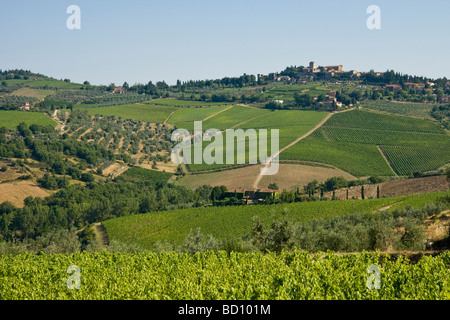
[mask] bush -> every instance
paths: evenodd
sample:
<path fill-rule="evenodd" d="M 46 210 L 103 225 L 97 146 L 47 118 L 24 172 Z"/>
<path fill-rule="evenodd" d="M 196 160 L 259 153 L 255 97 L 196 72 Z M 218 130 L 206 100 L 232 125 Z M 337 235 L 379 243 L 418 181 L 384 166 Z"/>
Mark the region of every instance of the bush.
<path fill-rule="evenodd" d="M 201 232 L 199 227 L 195 231 L 191 231 L 188 235 L 183 244 L 181 249 L 183 252 L 187 252 L 192 254 L 196 252 L 201 252 L 211 250 L 218 250 L 220 246 L 220 242 L 211 235 L 204 236 Z"/>

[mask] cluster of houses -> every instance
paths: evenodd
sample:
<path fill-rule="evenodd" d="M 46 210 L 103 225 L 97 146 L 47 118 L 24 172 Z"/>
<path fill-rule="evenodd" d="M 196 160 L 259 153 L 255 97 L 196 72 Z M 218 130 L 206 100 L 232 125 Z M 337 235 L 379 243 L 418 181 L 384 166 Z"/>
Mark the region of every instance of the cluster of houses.
<path fill-rule="evenodd" d="M 337 100 L 336 95 L 336 91 L 329 91 L 325 96 L 325 101 L 322 102 L 324 107 L 328 108 L 332 108 L 335 106 L 339 108 L 342 107 L 342 103 L 338 101 Z M 316 97 L 315 100 L 317 99 Z"/>
<path fill-rule="evenodd" d="M 288 76 L 283 75 L 279 75 L 275 73 L 270 73 L 267 75 L 262 74 L 258 74 L 258 80 L 265 80 L 278 82 L 283 81 L 294 83 L 296 82 L 301 83 L 306 83 L 313 79 L 314 74 L 321 72 L 325 72 L 326 76 L 330 78 L 338 74 L 344 73 L 349 74 L 353 77 L 360 77 L 362 73 L 354 70 L 348 71 L 343 71 L 343 65 L 334 65 L 321 67 L 317 67 L 315 62 L 311 61 L 308 67 L 304 67 L 298 81 L 295 79 Z M 383 73 L 379 73 L 380 75 Z"/>
<path fill-rule="evenodd" d="M 398 92 L 402 90 L 403 88 L 402 86 L 394 84 L 389 84 L 382 88 L 378 88 L 374 90 L 380 92 L 387 90 L 393 92 Z M 427 85 L 423 83 L 419 83 L 405 82 L 404 85 L 406 89 L 424 89 Z M 448 95 L 444 95 L 437 97 L 437 102 L 441 104 L 448 103 L 450 102 L 450 96 Z M 433 87 L 435 84 L 432 82 L 427 82 L 428 87 Z M 450 81 L 447 85 L 447 89 L 448 88 L 450 87 Z"/>

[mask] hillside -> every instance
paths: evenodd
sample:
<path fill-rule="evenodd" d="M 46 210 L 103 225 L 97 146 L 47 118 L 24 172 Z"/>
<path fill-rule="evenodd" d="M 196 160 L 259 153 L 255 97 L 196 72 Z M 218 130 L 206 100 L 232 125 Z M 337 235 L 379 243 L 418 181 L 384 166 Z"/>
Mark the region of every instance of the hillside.
<path fill-rule="evenodd" d="M 317 220 L 328 220 L 354 213 L 371 212 L 381 208 L 388 207 L 392 209 L 405 207 L 409 205 L 421 209 L 423 205 L 434 202 L 437 198 L 450 195 L 447 191 L 422 195 L 377 199 L 329 201 L 319 201 L 277 205 L 197 208 L 179 210 L 164 212 L 154 212 L 146 214 L 119 218 L 103 222 L 107 232 L 109 241 L 133 244 L 146 249 L 154 249 L 157 242 L 166 242 L 180 244 L 184 241 L 190 232 L 200 228 L 204 233 L 209 234 L 221 241 L 242 237 L 251 232 L 254 217 L 260 217 L 262 225 L 269 227 L 274 215 L 287 219 L 292 222 L 307 222 Z"/>
<path fill-rule="evenodd" d="M 191 81 L 170 86 L 163 82 L 118 86 L 111 84 L 107 86 L 72 83 L 69 79 L 58 80 L 42 75 L 14 70 L 1 72 L 0 105 L 0 155 L 4 170 L 1 177 L 2 200 L 24 208 L 23 212 L 6 205 L 2 209 L 6 214 L 4 239 L 36 239 L 50 233 L 54 226 L 69 226 L 82 229 L 103 221 L 111 239 L 149 248 L 158 241 L 169 240 L 179 244 L 193 230 L 199 227 L 221 239 L 241 237 L 251 228 L 251 218 L 258 213 L 266 224 L 270 222 L 272 209 L 278 212 L 284 208 L 293 208 L 287 216 L 294 223 L 343 216 L 358 209 L 369 212 L 398 203 L 400 198 L 390 198 L 342 201 L 305 201 L 323 199 L 359 198 L 362 186 L 366 186 L 366 198 L 377 198 L 379 185 L 383 196 L 400 196 L 446 190 L 444 173 L 450 158 L 450 141 L 445 118 L 437 118 L 436 103 L 412 102 L 424 96 L 425 91 L 406 91 L 400 95 L 378 90 L 392 81 L 403 81 L 399 74 L 391 74 L 390 80 L 363 76 L 357 79 L 343 74 L 339 82 L 317 77 L 300 84 L 294 76 L 290 80 L 276 81 L 248 76 L 215 80 L 209 83 Z M 176 143 L 171 138 L 174 129 L 194 130 L 194 121 L 202 121 L 203 130 L 215 128 L 224 133 L 229 129 L 256 130 L 241 152 L 237 147 L 245 140 L 227 141 L 204 141 L 201 150 L 216 155 L 234 146 L 234 163 L 209 163 L 205 162 L 178 166 L 171 162 L 171 151 Z M 272 149 L 271 129 L 279 129 L 280 169 L 275 176 L 260 176 L 261 165 L 248 165 L 251 155 L 250 143 L 261 142 L 261 132 L 268 130 L 267 148 Z M 270 186 L 279 190 L 268 189 L 272 196 L 259 199 L 238 196 L 237 190 L 263 189 Z M 436 174 L 438 185 L 416 183 L 408 178 Z M 333 190 L 325 184 L 333 180 L 348 183 Z M 138 236 L 129 236 L 123 225 L 132 225 Z M 26 220 L 27 214 L 40 216 L 41 220 Z M 46 219 L 56 214 L 55 224 L 47 224 Z M 158 221 L 140 221 L 148 218 L 147 211 Z M 69 197 L 78 198 L 78 203 L 70 202 Z M 240 155 L 246 163 L 236 163 Z M 190 219 L 190 212 L 195 212 L 196 219 Z M 248 205 L 264 202 L 267 206 Z M 433 91 L 443 86 L 439 81 Z"/>

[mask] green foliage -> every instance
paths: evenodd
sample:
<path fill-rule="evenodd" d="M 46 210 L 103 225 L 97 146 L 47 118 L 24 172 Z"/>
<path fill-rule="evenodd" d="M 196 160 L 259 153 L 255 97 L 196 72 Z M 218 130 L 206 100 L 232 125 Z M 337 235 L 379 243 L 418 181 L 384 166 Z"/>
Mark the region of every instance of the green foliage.
<path fill-rule="evenodd" d="M 314 254 L 298 251 L 289 252 L 283 251 L 280 255 L 256 253 L 233 253 L 209 251 L 192 255 L 169 252 L 154 253 L 148 252 L 126 254 L 109 252 L 60 255 L 0 255 L 0 267 L 3 279 L 0 286 L 3 300 L 29 299 L 100 300 L 108 299 L 115 300 L 137 299 L 154 300 L 295 300 L 315 299 L 368 300 L 424 300 L 447 299 L 450 293 L 448 265 L 450 260 L 450 252 L 435 257 L 425 256 L 417 263 L 413 264 L 406 258 L 392 259 L 379 253 L 364 253 L 338 256 L 331 252 Z M 369 277 L 366 269 L 371 265 L 378 265 L 381 271 L 381 289 L 367 290 L 366 283 Z M 81 270 L 81 290 L 69 290 L 66 284 L 70 275 L 66 272 L 69 265 L 78 265 Z"/>
<path fill-rule="evenodd" d="M 38 182 L 43 188 L 53 190 L 60 189 L 64 188 L 68 186 L 68 182 L 66 178 L 62 177 L 56 177 L 55 175 L 51 175 L 47 173 L 42 177 L 42 178 L 38 179 Z"/>
<path fill-rule="evenodd" d="M 156 186 L 165 185 L 169 179 L 173 175 L 170 173 L 146 169 L 138 167 L 132 167 L 123 173 L 123 174 L 116 178 L 117 181 L 133 182 L 138 183 L 142 183 L 151 186 Z"/>
<path fill-rule="evenodd" d="M 9 129 L 15 129 L 20 123 L 24 122 L 31 126 L 31 124 L 48 125 L 55 127 L 57 123 L 42 113 L 35 112 L 17 111 L 0 111 L 0 127 L 5 127 Z"/>
<path fill-rule="evenodd" d="M 220 245 L 219 241 L 210 235 L 203 235 L 199 227 L 195 230 L 190 232 L 186 238 L 182 245 L 182 251 L 192 254 L 199 252 L 209 251 L 218 249 Z"/>
<path fill-rule="evenodd" d="M 275 183 L 270 183 L 268 186 L 268 188 L 274 190 L 278 190 L 279 188 L 278 184 L 274 182 Z"/>
<path fill-rule="evenodd" d="M 152 105 L 150 104 L 137 103 L 133 104 L 111 106 L 90 108 L 83 108 L 88 111 L 89 114 L 94 115 L 98 114 L 104 116 L 111 116 L 120 117 L 126 119 L 132 119 L 146 122 L 159 123 L 163 123 L 173 111 L 177 110 L 176 107 Z"/>
<path fill-rule="evenodd" d="M 402 208 L 409 205 L 419 209 L 425 204 L 435 202 L 437 198 L 447 194 L 448 193 L 432 193 L 428 195 L 418 195 L 403 197 L 357 200 L 323 201 L 302 202 L 268 205 L 191 208 L 161 212 L 154 212 L 147 214 L 130 216 L 104 221 L 104 225 L 111 240 L 136 244 L 143 248 L 151 249 L 156 241 L 169 241 L 178 245 L 182 243 L 191 230 L 201 228 L 220 241 L 224 241 L 231 237 L 240 237 L 249 232 L 253 224 L 252 217 L 258 216 L 265 229 L 269 228 L 273 220 L 273 210 L 277 217 L 286 210 L 285 216 L 291 223 L 331 219 L 353 213 L 364 212 L 371 212 L 379 208 L 389 205 L 394 204 L 393 208 Z"/>

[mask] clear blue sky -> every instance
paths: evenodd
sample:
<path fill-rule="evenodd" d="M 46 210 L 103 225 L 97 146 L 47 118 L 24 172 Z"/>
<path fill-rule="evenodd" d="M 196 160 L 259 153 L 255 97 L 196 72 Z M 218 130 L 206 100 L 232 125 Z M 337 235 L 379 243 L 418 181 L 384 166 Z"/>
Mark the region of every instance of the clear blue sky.
<path fill-rule="evenodd" d="M 89 81 L 94 84 L 122 84 L 125 80 L 130 84 L 164 80 L 172 85 L 176 80 L 207 79 L 280 71 L 289 65 L 307 65 L 312 59 L 320 65 L 344 64 L 344 70 L 379 71 L 393 69 L 399 72 L 434 77 L 450 77 L 450 19 L 450 0 L 419 1 L 415 0 L 230 0 L 130 0 L 122 1 L 108 0 L 54 0 L 46 1 L 4 1 L 0 7 L 0 69 L 22 68 L 57 78 L 68 78 L 75 82 Z M 81 9 L 81 30 L 66 29 L 67 7 L 76 3 Z M 381 8 L 381 30 L 370 30 L 366 28 L 367 7 L 374 4 Z"/>

